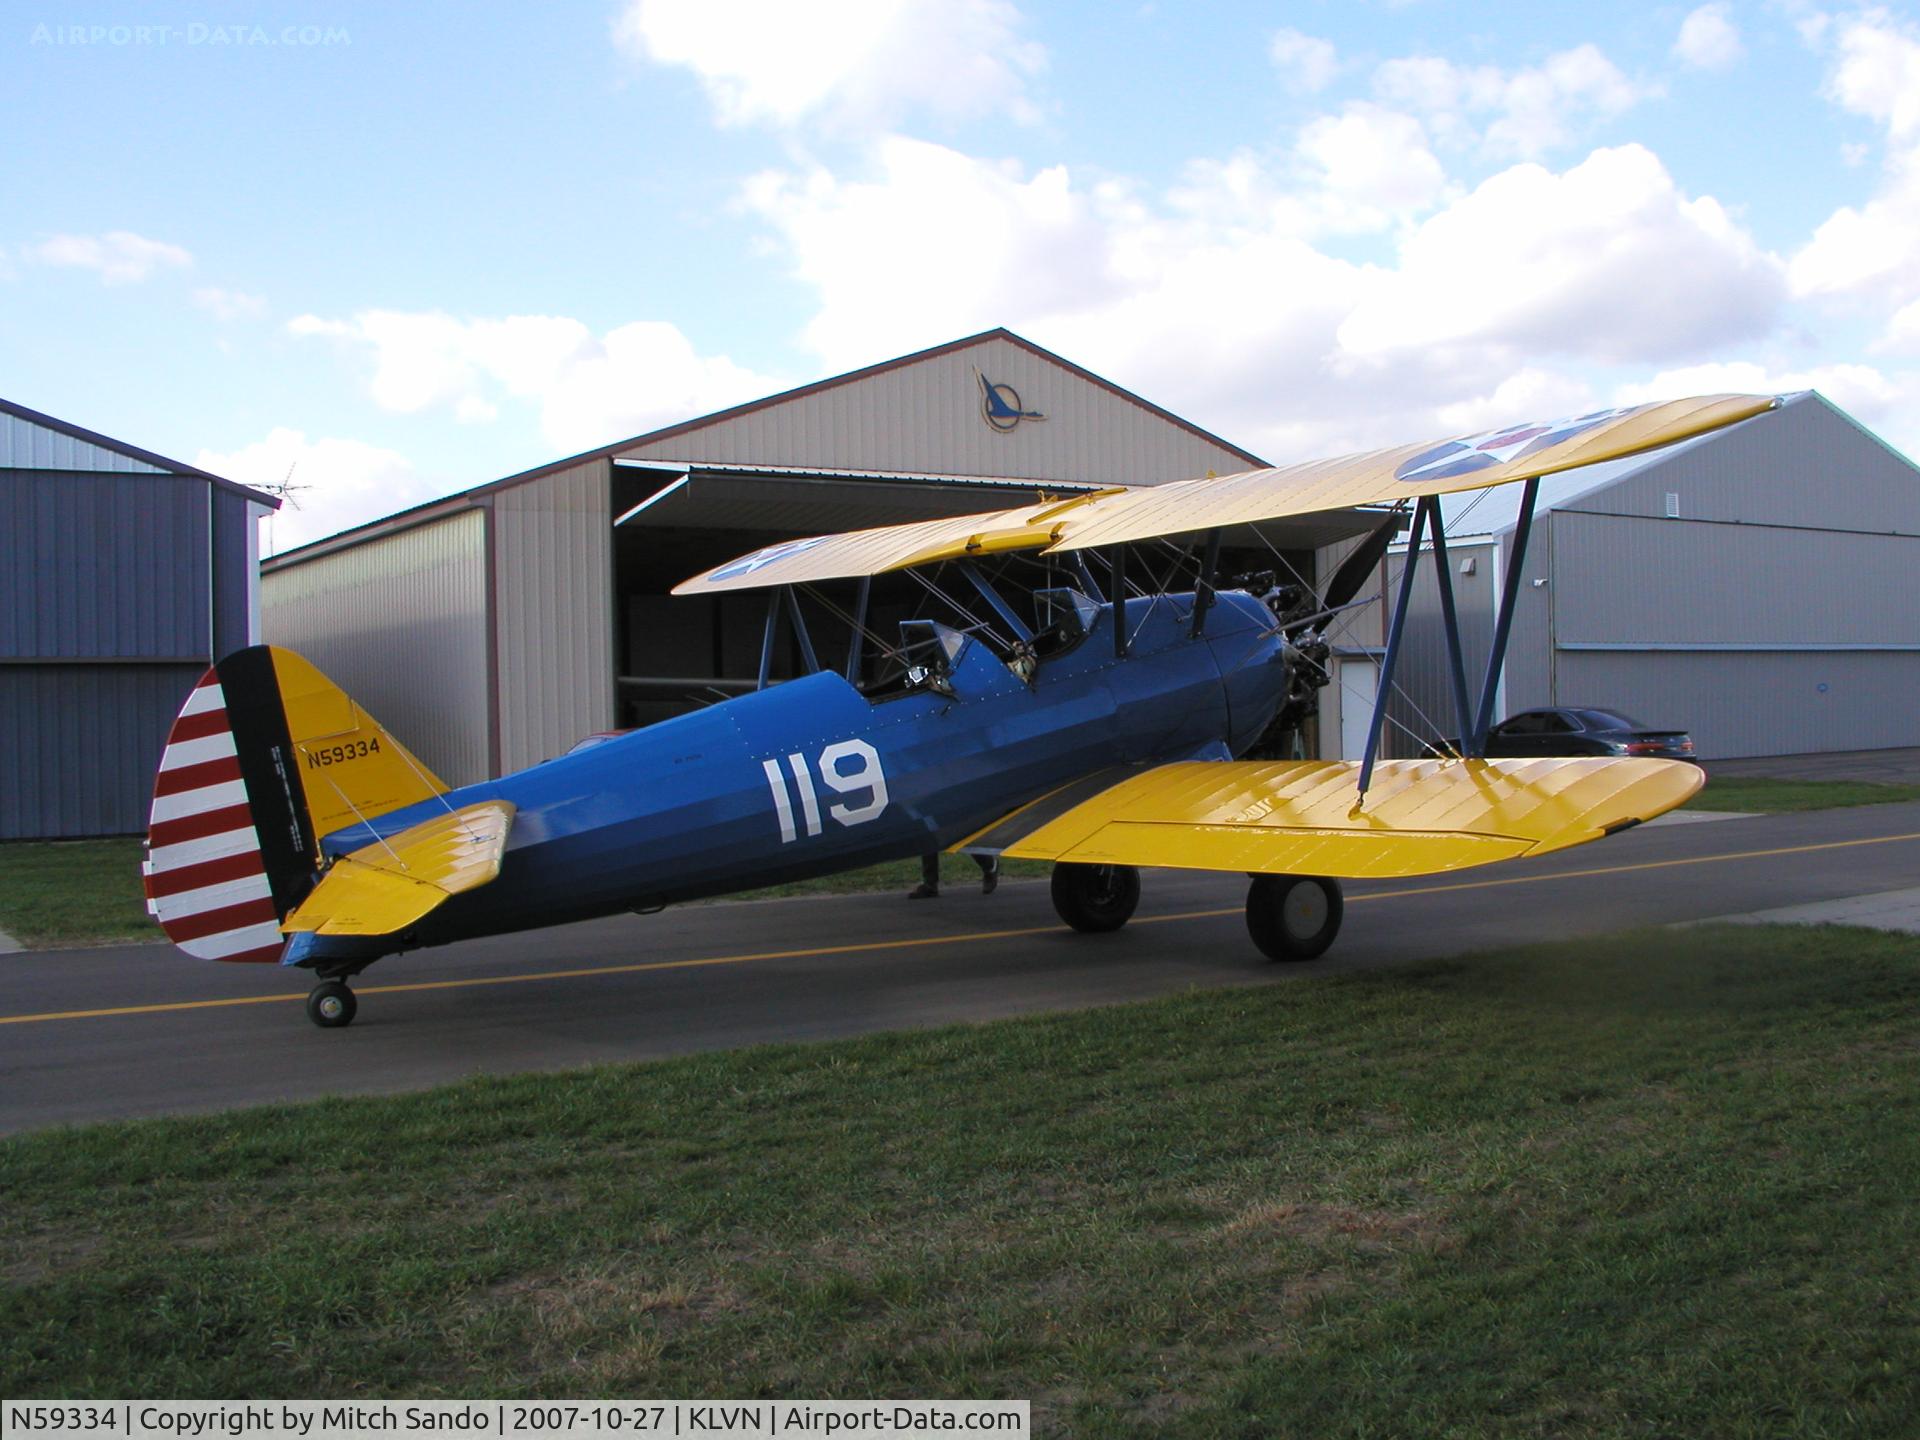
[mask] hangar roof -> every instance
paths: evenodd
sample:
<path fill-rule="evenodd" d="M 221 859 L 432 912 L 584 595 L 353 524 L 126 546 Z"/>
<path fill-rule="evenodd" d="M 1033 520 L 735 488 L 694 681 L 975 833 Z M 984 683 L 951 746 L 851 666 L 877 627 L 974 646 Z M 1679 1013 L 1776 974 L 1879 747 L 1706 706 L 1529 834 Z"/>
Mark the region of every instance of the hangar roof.
<path fill-rule="evenodd" d="M 1119 413 L 1137 415 L 1161 434 L 1180 432 L 1202 452 L 1213 451 L 1232 469 L 1262 467 L 1264 459 L 1005 329 L 996 328 L 550 462 L 413 507 L 274 556 L 267 563 L 269 569 L 369 539 L 466 507 L 477 499 L 592 462 L 634 458 L 634 451 L 664 451 L 669 465 L 679 463 L 677 457 L 697 454 L 700 445 L 692 438 L 725 436 L 730 450 L 754 444 L 742 435 L 758 419 L 814 397 L 836 398 L 870 382 L 888 383 L 896 373 L 982 347 L 1003 345 L 1070 376 L 1122 408 Z M 758 473 L 802 473 L 837 478 L 855 478 L 860 472 L 758 465 L 759 454 L 722 454 L 710 456 Z M 941 483 L 995 486 L 1002 477 L 948 473 L 938 477 Z M 1052 490 L 1070 488 L 1060 480 L 1031 476 L 1011 482 L 1028 491 L 1041 483 Z M 1203 462 L 1160 479 L 1184 478 L 1204 467 Z M 910 430 L 915 416 L 900 420 Z M 900 477 L 902 472 L 866 472 Z M 964 513 L 963 509 L 935 513 Z"/>
<path fill-rule="evenodd" d="M 281 503 L 277 497 L 0 398 L 0 468 L 47 470 L 122 470 L 132 473 L 169 473 L 202 479 L 268 508 L 277 509 Z"/>

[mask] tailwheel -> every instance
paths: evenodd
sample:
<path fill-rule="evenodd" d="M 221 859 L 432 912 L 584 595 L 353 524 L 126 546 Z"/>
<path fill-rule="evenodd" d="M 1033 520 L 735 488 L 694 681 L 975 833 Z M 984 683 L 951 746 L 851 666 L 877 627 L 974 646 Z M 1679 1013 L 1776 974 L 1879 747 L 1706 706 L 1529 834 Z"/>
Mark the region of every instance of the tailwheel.
<path fill-rule="evenodd" d="M 1052 870 L 1051 893 L 1056 912 L 1067 925 L 1083 933 L 1111 932 L 1123 926 L 1136 910 L 1140 895 L 1139 872 L 1132 866 L 1060 863 Z"/>
<path fill-rule="evenodd" d="M 351 989 L 343 982 L 336 980 L 321 982 L 311 991 L 306 1003 L 307 1016 L 314 1024 L 323 1028 L 340 1028 L 351 1024 L 357 1009 L 357 1001 Z"/>
<path fill-rule="evenodd" d="M 1253 878 L 1246 901 L 1247 927 L 1255 945 L 1273 961 L 1303 961 L 1318 958 L 1333 944 L 1342 923 L 1344 905 L 1341 887 L 1336 880 L 1321 877 L 1262 875 Z"/>

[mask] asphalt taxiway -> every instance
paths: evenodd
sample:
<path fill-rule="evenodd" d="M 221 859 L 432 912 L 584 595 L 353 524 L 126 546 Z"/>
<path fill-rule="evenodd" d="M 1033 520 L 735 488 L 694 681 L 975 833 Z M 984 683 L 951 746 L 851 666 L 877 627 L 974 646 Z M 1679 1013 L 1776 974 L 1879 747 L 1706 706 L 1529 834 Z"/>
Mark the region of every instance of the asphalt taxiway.
<path fill-rule="evenodd" d="M 707 905 L 478 941 L 384 960 L 358 980 L 359 1018 L 346 1030 L 320 1031 L 305 1020 L 306 972 L 197 962 L 164 945 L 0 955 L 0 1132 L 114 1117 L 214 1110 L 244 1104 L 419 1088 L 476 1074 L 540 1070 L 1094 1006 L 1204 987 L 1255 985 L 1534 941 L 1752 912 L 1910 888 L 1920 881 L 1920 802 L 1640 829 L 1553 857 L 1420 880 L 1349 884 L 1345 930 L 1328 958 L 1308 965 L 1270 965 L 1250 946 L 1241 916 L 1246 880 L 1212 873 L 1148 871 L 1136 920 L 1112 936 L 1076 936 L 1054 918 L 1045 882 L 1005 882 L 991 898 L 956 883 L 939 902 L 909 903 L 897 893 Z"/>

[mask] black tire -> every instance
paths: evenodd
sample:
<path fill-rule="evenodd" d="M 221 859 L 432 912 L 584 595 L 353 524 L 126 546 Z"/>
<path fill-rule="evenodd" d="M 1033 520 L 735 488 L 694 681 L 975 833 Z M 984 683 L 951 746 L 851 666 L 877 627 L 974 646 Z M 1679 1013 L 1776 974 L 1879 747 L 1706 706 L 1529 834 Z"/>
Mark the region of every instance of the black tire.
<path fill-rule="evenodd" d="M 314 1024 L 322 1028 L 340 1028 L 349 1025 L 354 1018 L 357 1008 L 356 997 L 347 985 L 339 981 L 327 981 L 319 984 L 311 991 L 306 1003 L 307 1015 Z"/>
<path fill-rule="evenodd" d="M 1270 960 L 1282 962 L 1308 961 L 1320 957 L 1331 946 L 1341 927 L 1344 907 L 1342 889 L 1336 880 L 1319 877 L 1276 875 L 1255 876 L 1249 890 L 1246 905 L 1247 926 L 1254 943 Z"/>
<path fill-rule="evenodd" d="M 1129 920 L 1137 907 L 1141 890 L 1138 870 L 1131 866 L 1057 863 L 1052 873 L 1051 894 L 1056 912 L 1067 925 L 1083 933 L 1102 933 L 1117 930 Z"/>

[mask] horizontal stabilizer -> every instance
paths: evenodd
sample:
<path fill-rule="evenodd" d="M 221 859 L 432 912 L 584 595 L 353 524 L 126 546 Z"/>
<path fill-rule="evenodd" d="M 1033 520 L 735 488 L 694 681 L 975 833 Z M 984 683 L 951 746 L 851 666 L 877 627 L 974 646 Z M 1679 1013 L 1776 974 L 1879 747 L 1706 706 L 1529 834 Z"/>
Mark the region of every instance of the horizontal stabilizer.
<path fill-rule="evenodd" d="M 516 807 L 501 800 L 465 806 L 411 827 L 386 840 L 367 845 L 335 860 L 303 903 L 280 926 L 286 933 L 309 932 L 324 935 L 385 936 L 404 931 L 456 894 L 482 886 L 497 877 Z"/>
<path fill-rule="evenodd" d="M 1703 772 L 1690 763 L 1652 759 L 1579 757 L 1523 760 L 1404 760 L 1378 762 L 1363 806 L 1359 804 L 1359 762 L 1183 762 L 1134 773 L 1092 793 L 1043 798 L 961 843 L 956 849 L 1056 861 L 1355 878 L 1395 878 L 1448 871 L 1548 852 L 1597 839 L 1682 805 L 1704 782 Z"/>

